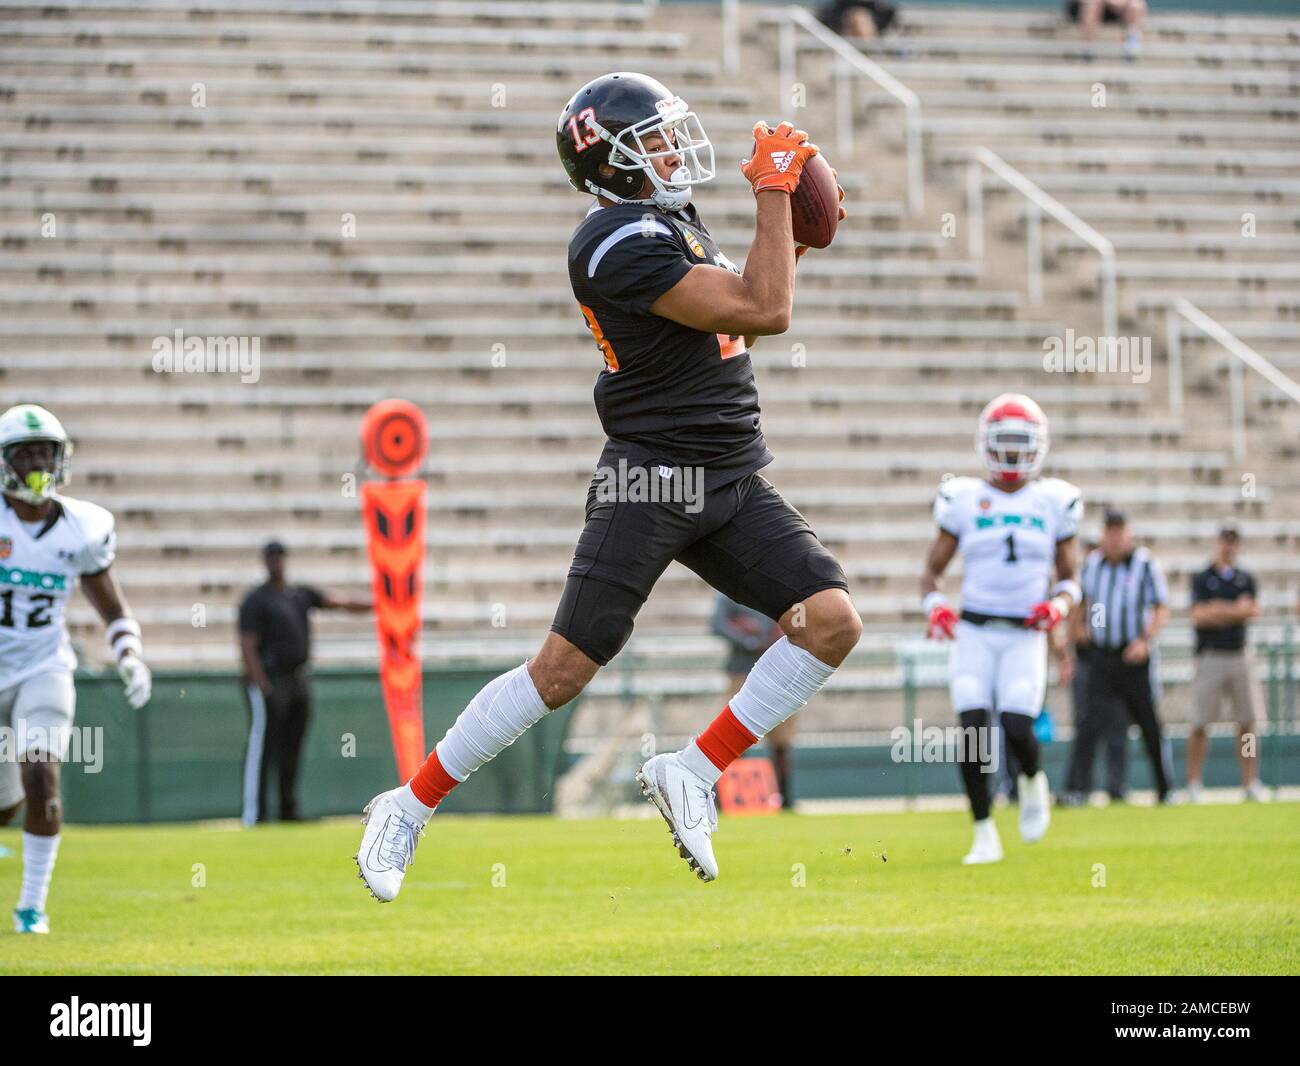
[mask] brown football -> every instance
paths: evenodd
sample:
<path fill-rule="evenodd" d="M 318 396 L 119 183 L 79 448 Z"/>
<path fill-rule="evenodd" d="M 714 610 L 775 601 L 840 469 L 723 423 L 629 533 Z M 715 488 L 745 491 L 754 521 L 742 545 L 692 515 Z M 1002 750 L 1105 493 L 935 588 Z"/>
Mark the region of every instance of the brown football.
<path fill-rule="evenodd" d="M 830 165 L 820 153 L 807 160 L 803 168 L 799 183 L 791 199 L 793 239 L 797 243 L 820 249 L 830 245 L 835 236 L 838 220 L 839 204 L 837 184 Z"/>

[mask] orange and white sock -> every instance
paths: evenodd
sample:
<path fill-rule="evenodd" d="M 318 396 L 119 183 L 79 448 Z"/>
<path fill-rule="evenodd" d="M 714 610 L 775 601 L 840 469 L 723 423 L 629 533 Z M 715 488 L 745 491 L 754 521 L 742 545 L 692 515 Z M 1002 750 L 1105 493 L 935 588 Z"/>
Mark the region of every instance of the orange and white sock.
<path fill-rule="evenodd" d="M 765 652 L 751 670 L 742 687 L 711 725 L 680 753 L 684 763 L 706 781 L 715 782 L 727 766 L 763 736 L 804 706 L 823 687 L 835 670 L 783 636 Z"/>
<path fill-rule="evenodd" d="M 434 749 L 405 788 L 399 791 L 397 799 L 400 806 L 412 815 L 426 822 L 436 807 L 460 781 L 448 774 Z"/>
<path fill-rule="evenodd" d="M 528 728 L 550 712 L 532 680 L 525 663 L 491 681 L 470 701 L 409 784 L 397 794 L 399 802 L 411 815 L 427 820 L 439 802 L 458 784 L 517 740 Z"/>
<path fill-rule="evenodd" d="M 756 736 L 742 725 L 728 705 L 701 734 L 692 740 L 680 754 L 682 762 L 698 776 L 710 784 L 715 783 L 727 767 L 758 741 Z"/>

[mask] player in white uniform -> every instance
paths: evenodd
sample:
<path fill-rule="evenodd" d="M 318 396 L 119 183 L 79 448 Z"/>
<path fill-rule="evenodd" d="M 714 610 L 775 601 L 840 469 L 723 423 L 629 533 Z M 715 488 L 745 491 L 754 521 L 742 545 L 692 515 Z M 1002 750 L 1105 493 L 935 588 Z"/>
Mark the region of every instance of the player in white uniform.
<path fill-rule="evenodd" d="M 1081 599 L 1076 577 L 1076 537 L 1084 509 L 1079 489 L 1064 480 L 1037 477 L 1049 447 L 1047 421 L 1037 404 L 1026 396 L 1006 393 L 992 401 L 980 416 L 976 447 L 988 471 L 988 478 L 954 477 L 944 479 L 933 509 L 938 531 L 928 551 L 921 583 L 930 638 L 955 640 L 949 663 L 950 695 L 965 736 L 984 740 L 965 747 L 959 764 L 974 818 L 974 843 L 964 863 L 999 862 L 1003 849 L 990 813 L 991 756 L 1001 749 L 988 739 L 994 713 L 1023 771 L 1019 779 L 1020 834 L 1027 843 L 1042 839 L 1051 817 L 1048 781 L 1042 769 L 1032 723 L 1042 708 L 1046 682 L 1046 635 Z M 957 551 L 964 560 L 960 617 L 939 590 L 939 579 Z"/>
<path fill-rule="evenodd" d="M 152 675 L 141 659 L 141 628 L 128 612 L 110 567 L 116 553 L 113 515 L 97 505 L 55 493 L 67 481 L 72 447 L 59 421 L 46 409 L 25 403 L 0 414 L 0 725 L 9 741 L 0 755 L 0 825 L 9 823 L 25 801 L 22 891 L 13 915 L 16 933 L 49 933 L 46 900 L 60 841 L 61 819 L 60 762 L 67 760 L 75 705 L 73 673 L 76 663 L 65 626 L 65 608 L 78 583 L 105 623 L 106 636 L 126 688 L 126 700 L 136 710 L 149 701 Z"/>

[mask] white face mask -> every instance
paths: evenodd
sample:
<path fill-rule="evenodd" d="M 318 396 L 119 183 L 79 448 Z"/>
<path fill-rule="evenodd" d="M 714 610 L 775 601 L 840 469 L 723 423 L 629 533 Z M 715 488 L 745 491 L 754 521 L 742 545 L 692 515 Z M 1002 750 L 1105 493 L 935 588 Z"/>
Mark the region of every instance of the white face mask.
<path fill-rule="evenodd" d="M 1003 420 L 980 428 L 978 447 L 989 473 L 997 479 L 1013 483 L 1024 481 L 1037 476 L 1042 467 L 1047 448 L 1046 433 L 1033 423 L 1015 420 Z"/>
<path fill-rule="evenodd" d="M 674 171 L 669 181 L 661 187 L 656 187 L 650 198 L 662 209 L 670 212 L 682 210 L 691 202 L 693 189 L 690 179 L 690 169 L 684 165 Z"/>
<path fill-rule="evenodd" d="M 58 487 L 67 481 L 67 460 L 70 456 L 71 445 L 61 442 L 55 442 L 55 458 L 52 470 L 30 470 L 24 478 L 10 463 L 7 456 L 0 455 L 0 489 L 5 495 L 33 505 L 40 505 L 53 497 Z"/>
<path fill-rule="evenodd" d="M 658 103 L 659 113 L 624 129 L 613 139 L 609 165 L 620 170 L 641 170 L 653 186 L 649 200 L 623 200 L 632 203 L 652 202 L 665 211 L 681 210 L 691 202 L 693 187 L 711 180 L 715 177 L 713 148 L 698 118 L 678 96 Z M 654 159 L 670 155 L 681 156 L 682 162 L 666 182 L 655 169 Z M 646 139 L 657 134 L 662 138 L 664 147 L 652 149 L 646 146 Z"/>

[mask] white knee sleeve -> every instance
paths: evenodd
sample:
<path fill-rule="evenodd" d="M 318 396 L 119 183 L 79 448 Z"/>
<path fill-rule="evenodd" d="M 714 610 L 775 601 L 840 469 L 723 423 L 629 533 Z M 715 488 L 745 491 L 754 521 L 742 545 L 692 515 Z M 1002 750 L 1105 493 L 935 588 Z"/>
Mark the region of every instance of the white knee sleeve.
<path fill-rule="evenodd" d="M 749 673 L 741 690 L 731 699 L 729 706 L 736 717 L 755 737 L 760 738 L 804 706 L 828 680 L 835 670 L 808 652 L 792 644 L 787 637 L 782 636 L 760 658 Z"/>
<path fill-rule="evenodd" d="M 448 774 L 460 782 L 513 743 L 530 727 L 547 714 L 548 710 L 530 676 L 526 663 L 490 681 L 472 700 L 437 746 L 438 759 Z"/>

